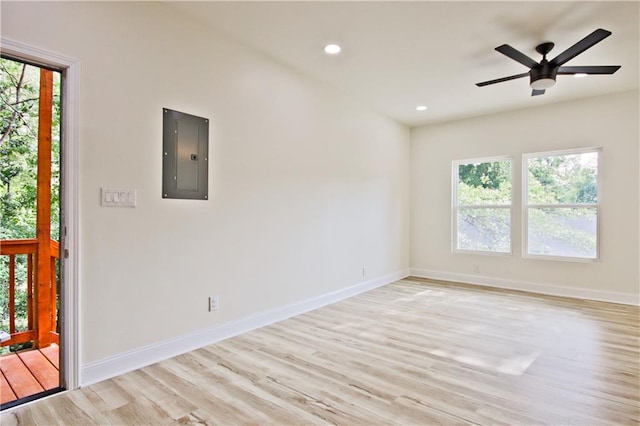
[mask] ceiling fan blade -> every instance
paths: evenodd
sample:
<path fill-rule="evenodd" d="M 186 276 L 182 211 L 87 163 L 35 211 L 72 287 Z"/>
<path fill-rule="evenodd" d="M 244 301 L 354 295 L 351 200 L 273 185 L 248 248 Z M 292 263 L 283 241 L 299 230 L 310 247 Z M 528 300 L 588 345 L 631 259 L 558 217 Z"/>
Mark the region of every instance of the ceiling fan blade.
<path fill-rule="evenodd" d="M 559 68 L 557 74 L 561 74 L 565 75 L 570 74 L 612 74 L 622 67 L 620 66 L 564 66 Z"/>
<path fill-rule="evenodd" d="M 524 65 L 528 67 L 528 68 L 532 68 L 540 64 L 523 53 L 510 46 L 504 43 L 503 45 L 496 47 L 495 50 Z"/>
<path fill-rule="evenodd" d="M 560 66 L 567 62 L 573 58 L 596 44 L 612 34 L 611 32 L 603 29 L 598 29 L 593 32 L 572 46 L 570 47 L 550 61 L 553 65 Z"/>
<path fill-rule="evenodd" d="M 541 95 L 545 93 L 545 91 L 544 89 L 540 90 L 534 89 L 532 91 L 532 95 L 530 96 L 536 96 Z"/>
<path fill-rule="evenodd" d="M 529 76 L 529 73 L 521 73 L 523 74 L 514 75 L 498 79 L 483 82 L 475 84 L 479 87 L 502 82 L 520 78 Z"/>

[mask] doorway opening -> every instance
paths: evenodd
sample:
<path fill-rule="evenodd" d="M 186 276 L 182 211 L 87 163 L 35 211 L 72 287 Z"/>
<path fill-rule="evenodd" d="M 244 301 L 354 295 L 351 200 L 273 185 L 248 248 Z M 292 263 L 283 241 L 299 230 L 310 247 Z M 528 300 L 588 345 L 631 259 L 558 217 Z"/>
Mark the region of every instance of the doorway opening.
<path fill-rule="evenodd" d="M 61 316 L 61 278 L 64 263 L 60 261 L 64 235 L 61 219 L 61 160 L 62 76 L 60 71 L 37 66 L 3 55 L 0 59 L 0 202 L 0 361 L 1 409 L 9 408 L 64 389 L 64 376 L 60 368 Z"/>

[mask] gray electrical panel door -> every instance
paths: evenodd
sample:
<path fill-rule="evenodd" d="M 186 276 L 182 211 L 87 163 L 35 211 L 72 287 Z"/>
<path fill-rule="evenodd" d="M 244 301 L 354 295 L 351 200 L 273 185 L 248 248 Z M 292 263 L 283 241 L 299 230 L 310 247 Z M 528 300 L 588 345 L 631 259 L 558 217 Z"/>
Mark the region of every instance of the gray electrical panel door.
<path fill-rule="evenodd" d="M 208 133 L 209 123 L 207 119 L 164 108 L 163 113 L 163 198 L 193 199 L 208 200 Z"/>

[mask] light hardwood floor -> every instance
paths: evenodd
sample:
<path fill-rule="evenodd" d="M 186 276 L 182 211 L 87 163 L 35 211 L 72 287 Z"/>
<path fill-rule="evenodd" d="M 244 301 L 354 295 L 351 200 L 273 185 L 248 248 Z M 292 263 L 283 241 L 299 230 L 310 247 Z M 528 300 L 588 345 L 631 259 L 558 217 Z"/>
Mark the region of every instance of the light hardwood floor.
<path fill-rule="evenodd" d="M 305 424 L 373 425 L 388 424 L 435 425 L 475 424 L 634 425 L 639 424 L 639 307 L 543 296 L 408 278 L 344 301 L 73 392 L 69 392 L 2 414 L 2 424 L 111 424 L 275 424 L 282 425 Z"/>

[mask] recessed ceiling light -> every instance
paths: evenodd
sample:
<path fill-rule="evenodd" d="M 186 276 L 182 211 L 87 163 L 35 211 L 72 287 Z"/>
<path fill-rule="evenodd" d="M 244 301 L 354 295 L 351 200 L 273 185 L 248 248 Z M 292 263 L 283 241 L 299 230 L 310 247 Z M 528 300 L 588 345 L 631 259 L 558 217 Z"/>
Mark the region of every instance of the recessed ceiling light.
<path fill-rule="evenodd" d="M 580 78 L 587 77 L 588 74 L 584 73 L 578 73 L 574 74 L 575 79 L 576 78 Z"/>
<path fill-rule="evenodd" d="M 416 110 L 419 111 L 423 111 L 427 110 L 427 106 L 421 105 L 420 105 L 416 107 Z"/>
<path fill-rule="evenodd" d="M 333 54 L 337 54 L 341 51 L 341 47 L 339 45 L 335 44 L 327 44 L 324 48 L 325 53 L 335 55 Z"/>

